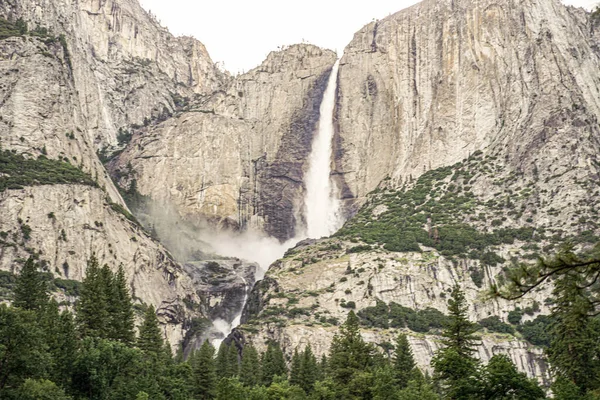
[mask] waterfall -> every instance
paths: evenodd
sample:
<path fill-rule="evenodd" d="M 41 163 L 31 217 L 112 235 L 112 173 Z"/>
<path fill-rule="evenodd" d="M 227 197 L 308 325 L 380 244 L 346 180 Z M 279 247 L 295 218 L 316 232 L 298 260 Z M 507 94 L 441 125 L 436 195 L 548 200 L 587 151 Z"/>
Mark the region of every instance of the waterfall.
<path fill-rule="evenodd" d="M 313 139 L 312 148 L 309 158 L 309 166 L 306 176 L 306 193 L 304 205 L 304 215 L 306 223 L 305 236 L 313 239 L 329 236 L 339 229 L 343 223 L 338 192 L 330 177 L 331 172 L 332 144 L 334 133 L 334 109 L 336 102 L 336 95 L 339 60 L 333 66 L 320 108 L 320 119 L 317 133 Z"/>
<path fill-rule="evenodd" d="M 251 235 L 243 235 L 237 240 L 218 240 L 214 241 L 207 237 L 207 241 L 212 244 L 215 251 L 220 254 L 242 258 L 251 261 L 257 262 L 261 268 L 256 273 L 256 280 L 261 280 L 270 264 L 283 256 L 287 250 L 306 238 L 318 238 L 329 236 L 339 229 L 344 222 L 339 197 L 339 192 L 331 180 L 332 143 L 334 134 L 334 109 L 336 102 L 336 95 L 339 60 L 333 66 L 322 101 L 320 108 L 320 118 L 317 131 L 313 139 L 311 151 L 308 160 L 308 168 L 305 181 L 306 192 L 302 211 L 304 218 L 295 218 L 299 222 L 296 228 L 296 237 L 284 243 L 280 243 L 275 238 L 255 237 Z M 213 330 L 217 336 L 211 339 L 216 348 L 230 332 L 240 324 L 242 308 L 230 323 L 221 319 L 213 320 Z M 247 291 L 244 298 L 244 304 L 248 297 Z M 302 220 L 306 223 L 304 227 Z"/>

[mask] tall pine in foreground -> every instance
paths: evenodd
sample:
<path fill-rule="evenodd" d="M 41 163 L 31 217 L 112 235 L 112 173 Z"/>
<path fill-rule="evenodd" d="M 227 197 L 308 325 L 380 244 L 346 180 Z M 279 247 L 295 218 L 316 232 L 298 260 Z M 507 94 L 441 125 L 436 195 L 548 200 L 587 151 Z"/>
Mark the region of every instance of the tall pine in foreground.
<path fill-rule="evenodd" d="M 111 280 L 111 284 L 108 289 L 110 294 L 109 299 L 109 308 L 111 329 L 109 333 L 111 339 L 119 341 L 128 344 L 133 344 L 135 338 L 134 327 L 134 317 L 132 301 L 128 289 L 124 271 L 122 265 L 120 265 L 117 272 Z"/>
<path fill-rule="evenodd" d="M 448 301 L 448 317 L 445 328 L 442 334 L 444 347 L 437 351 L 432 361 L 432 365 L 434 369 L 434 378 L 441 387 L 444 397 L 452 400 L 475 399 L 479 390 L 479 378 L 478 373 L 479 361 L 473 357 L 479 338 L 474 334 L 478 329 L 476 324 L 468 320 L 468 306 L 464 294 L 459 287 L 455 286 Z"/>
<path fill-rule="evenodd" d="M 36 311 L 41 311 L 47 305 L 49 298 L 47 283 L 44 280 L 33 257 L 30 257 L 25 263 L 16 281 L 14 292 L 14 298 L 13 305 L 25 310 Z"/>
<path fill-rule="evenodd" d="M 350 311 L 346 320 L 340 328 L 339 333 L 334 336 L 330 349 L 330 355 L 328 359 L 328 373 L 340 395 L 345 398 L 370 396 L 370 391 L 372 388 L 372 378 L 369 374 L 374 364 L 375 349 L 372 345 L 365 342 L 361 336 L 359 322 L 358 318 L 354 312 Z"/>
<path fill-rule="evenodd" d="M 576 270 L 556 280 L 553 292 L 555 300 L 552 310 L 551 343 L 547 352 L 553 373 L 558 378 L 558 384 L 553 386 L 553 390 L 558 399 L 562 396 L 562 392 L 574 390 L 570 386 L 578 387 L 578 396 L 584 397 L 587 393 L 600 388 L 600 349 L 598 342 L 600 332 L 597 328 L 597 322 L 589 316 L 595 312 L 593 305 L 583 292 L 584 283 L 577 275 Z M 571 385 L 564 384 L 569 381 Z"/>
<path fill-rule="evenodd" d="M 109 318 L 108 301 L 106 287 L 99 265 L 98 260 L 93 254 L 87 263 L 86 275 L 83 281 L 79 300 L 77 304 L 76 321 L 82 336 L 102 338 L 106 339 L 109 327 Z"/>
<path fill-rule="evenodd" d="M 262 370 L 261 377 L 263 385 L 268 387 L 276 376 L 287 376 L 287 368 L 283 353 L 278 343 L 270 341 L 264 354 L 263 352 L 261 362 Z"/>
<path fill-rule="evenodd" d="M 164 351 L 164 344 L 163 337 L 160 330 L 157 316 L 153 306 L 149 306 L 145 313 L 143 322 L 139 329 L 139 335 L 137 341 L 137 347 L 147 355 L 158 356 Z"/>
<path fill-rule="evenodd" d="M 242 353 L 242 357 L 240 373 L 240 381 L 246 386 L 251 387 L 259 384 L 260 380 L 260 369 L 261 371 L 257 350 L 250 343 L 244 346 Z"/>
<path fill-rule="evenodd" d="M 399 334 L 396 339 L 395 352 L 393 358 L 393 373 L 396 385 L 400 389 L 405 388 L 410 380 L 414 378 L 416 365 L 414 359 L 412 350 L 405 334 Z"/>
<path fill-rule="evenodd" d="M 214 354 L 215 350 L 213 346 L 206 340 L 198 351 L 196 351 L 191 360 L 193 375 L 195 398 L 203 400 L 215 398 L 216 394 L 217 375 L 216 374 Z"/>

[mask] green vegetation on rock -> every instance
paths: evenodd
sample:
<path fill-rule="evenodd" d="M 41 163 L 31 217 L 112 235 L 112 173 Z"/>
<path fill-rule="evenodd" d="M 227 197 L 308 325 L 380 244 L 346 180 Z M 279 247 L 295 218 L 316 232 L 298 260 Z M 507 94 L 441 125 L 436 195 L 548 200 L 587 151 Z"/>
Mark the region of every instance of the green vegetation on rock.
<path fill-rule="evenodd" d="M 9 189 L 21 189 L 26 186 L 48 185 L 59 184 L 79 184 L 97 187 L 97 184 L 90 175 L 82 171 L 78 168 L 68 163 L 61 161 L 48 159 L 44 156 L 40 156 L 36 159 L 31 158 L 27 158 L 20 154 L 16 154 L 7 150 L 0 150 L 0 192 Z"/>

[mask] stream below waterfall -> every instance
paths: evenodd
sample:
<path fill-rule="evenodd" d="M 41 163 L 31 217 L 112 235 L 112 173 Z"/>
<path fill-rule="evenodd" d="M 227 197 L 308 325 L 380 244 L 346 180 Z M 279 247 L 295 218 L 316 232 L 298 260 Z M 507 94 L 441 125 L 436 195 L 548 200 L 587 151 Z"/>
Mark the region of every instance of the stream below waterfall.
<path fill-rule="evenodd" d="M 300 223 L 296 230 L 296 237 L 284 243 L 280 242 L 273 238 L 249 238 L 246 242 L 243 235 L 235 243 L 229 242 L 213 243 L 214 250 L 223 255 L 236 257 L 257 263 L 260 267 L 256 272 L 256 281 L 263 279 L 266 272 L 271 263 L 283 257 L 286 251 L 294 246 L 299 242 L 308 238 L 318 238 L 330 236 L 338 230 L 344 223 L 339 196 L 339 191 L 331 178 L 331 165 L 334 131 L 334 112 L 338 77 L 339 61 L 338 59 L 332 69 L 320 107 L 320 118 L 317 131 L 313 139 L 311 151 L 308 160 L 309 165 L 305 178 L 306 190 L 302 212 L 304 218 L 296 218 L 297 221 L 306 221 L 306 226 Z M 243 308 L 248 298 L 248 291 L 252 289 L 247 287 L 242 307 L 230 323 L 222 319 L 213 320 L 213 330 L 221 336 L 212 340 L 212 344 L 217 348 L 224 339 L 240 324 Z"/>

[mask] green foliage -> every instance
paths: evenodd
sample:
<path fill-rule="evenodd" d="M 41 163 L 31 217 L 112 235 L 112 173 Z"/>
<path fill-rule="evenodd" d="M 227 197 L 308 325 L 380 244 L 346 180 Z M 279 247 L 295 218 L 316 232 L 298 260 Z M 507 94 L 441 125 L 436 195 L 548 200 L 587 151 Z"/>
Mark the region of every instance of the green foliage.
<path fill-rule="evenodd" d="M 96 256 L 92 255 L 87 264 L 86 275 L 81 285 L 79 301 L 76 306 L 77 310 L 77 324 L 82 335 L 86 336 L 116 340 L 129 344 L 133 343 L 134 339 L 133 312 L 133 305 L 127 287 L 124 272 L 120 265 L 117 274 L 113 274 L 107 265 L 100 268 Z"/>
<path fill-rule="evenodd" d="M 90 175 L 85 173 L 76 167 L 68 163 L 56 160 L 52 160 L 42 156 L 35 159 L 26 158 L 22 155 L 6 150 L 0 150 L 0 192 L 9 189 L 21 189 L 25 186 L 47 185 L 60 184 L 79 184 L 97 187 L 97 184 Z"/>
<path fill-rule="evenodd" d="M 38 269 L 39 267 L 31 256 L 24 265 L 16 281 L 14 291 L 14 306 L 27 310 L 34 311 L 41 311 L 47 304 L 49 299 L 47 282 L 43 278 L 43 276 Z"/>
<path fill-rule="evenodd" d="M 487 329 L 488 331 L 493 332 L 501 333 L 514 334 L 515 330 L 512 326 L 500 320 L 499 316 L 493 316 L 486 318 L 479 321 L 479 325 Z"/>
<path fill-rule="evenodd" d="M 361 324 L 368 327 L 376 327 L 386 329 L 390 327 L 395 328 L 408 328 L 416 332 L 427 332 L 431 330 L 438 329 L 443 326 L 446 316 L 438 310 L 431 308 L 416 311 L 393 302 L 388 305 L 378 299 L 375 306 L 362 309 L 357 314 L 360 318 Z"/>
<path fill-rule="evenodd" d="M 48 380 L 42 379 L 37 380 L 33 379 L 27 379 L 20 388 L 18 392 L 18 398 L 22 400 L 68 400 L 72 398 L 66 395 L 63 389 L 59 387 L 53 382 Z"/>
<path fill-rule="evenodd" d="M 525 322 L 517 327 L 518 330 L 528 342 L 538 346 L 548 347 L 550 344 L 550 334 L 551 318 L 545 315 L 541 315 L 532 321 Z"/>
<path fill-rule="evenodd" d="M 600 349 L 598 342 L 600 331 L 590 316 L 595 311 L 593 306 L 582 292 L 583 285 L 582 278 L 575 270 L 570 274 L 564 275 L 555 280 L 553 293 L 556 300 L 552 309 L 551 336 L 551 342 L 547 351 L 548 357 L 555 375 L 569 380 L 579 387 L 582 395 L 588 391 L 600 389 Z"/>
<path fill-rule="evenodd" d="M 365 252 L 372 250 L 372 247 L 369 245 L 358 245 L 360 246 L 355 246 L 350 248 L 345 252 L 348 254 Z"/>
<path fill-rule="evenodd" d="M 0 18 L 0 40 L 15 36 L 21 36 L 27 33 L 27 24 L 21 18 L 14 22 L 12 22 L 3 18 Z"/>
<path fill-rule="evenodd" d="M 328 358 L 328 375 L 336 385 L 344 386 L 348 396 L 355 396 L 359 397 L 365 394 L 366 388 L 360 383 L 365 377 L 363 374 L 372 369 L 375 365 L 374 356 L 375 351 L 374 347 L 370 344 L 365 343 L 360 334 L 358 317 L 351 310 L 346 320 L 339 329 L 339 333 L 334 336 L 330 349 L 330 354 Z"/>
<path fill-rule="evenodd" d="M 134 343 L 134 315 L 132 301 L 128 289 L 124 271 L 122 265 L 120 265 L 117 272 L 114 276 L 114 278 L 110 280 L 111 284 L 108 288 L 109 296 L 108 308 L 110 319 L 110 323 L 109 338 L 115 340 L 130 344 Z"/>
<path fill-rule="evenodd" d="M 524 313 L 520 308 L 516 308 L 508 313 L 508 317 L 507 318 L 510 323 L 514 325 L 516 325 L 520 324 Z"/>
<path fill-rule="evenodd" d="M 157 316 L 154 307 L 150 306 L 146 310 L 142 324 L 139 329 L 139 335 L 137 339 L 137 347 L 147 355 L 157 357 L 164 351 L 164 344 L 163 337 L 160 330 Z"/>
<path fill-rule="evenodd" d="M 268 387 L 276 376 L 287 376 L 287 367 L 282 350 L 278 343 L 274 342 L 269 342 L 267 349 L 263 354 L 261 360 L 262 372 L 261 374 L 262 384 Z"/>
<path fill-rule="evenodd" d="M 487 208 L 485 204 L 478 200 L 466 184 L 471 177 L 470 172 L 462 170 L 471 162 L 475 164 L 479 158 L 475 157 L 465 162 L 429 171 L 422 175 L 414 185 L 409 185 L 397 191 L 389 191 L 376 195 L 359 211 L 358 215 L 347 223 L 336 235 L 351 239 L 359 239 L 368 245 L 382 245 L 387 250 L 397 252 L 421 252 L 421 245 L 434 248 L 447 257 L 457 256 L 480 260 L 483 265 L 494 265 L 505 262 L 501 257 L 489 250 L 489 247 L 505 244 L 512 244 L 515 240 L 532 241 L 534 232 L 533 227 L 511 228 L 494 227 L 489 231 L 482 231 L 464 222 L 474 212 L 476 207 Z M 373 212 L 378 205 L 385 205 L 388 210 L 373 218 Z M 457 181 L 459 176 L 465 185 L 460 187 L 448 181 Z M 476 283 L 480 281 L 480 275 L 474 274 Z M 538 238 L 542 235 L 538 230 Z"/>
<path fill-rule="evenodd" d="M 246 386 L 254 386 L 258 384 L 260 380 L 260 374 L 261 368 L 260 366 L 258 354 L 255 348 L 250 343 L 244 346 L 242 353 L 242 358 L 240 372 L 240 381 Z"/>
<path fill-rule="evenodd" d="M 529 379 L 525 373 L 519 372 L 513 362 L 505 355 L 494 355 L 483 369 L 482 374 L 482 389 L 481 398 L 492 400 L 534 400 L 546 398 L 544 391 L 534 379 Z"/>
<path fill-rule="evenodd" d="M 205 341 L 199 350 L 192 357 L 190 362 L 193 370 L 195 399 L 214 399 L 216 392 L 216 386 L 217 380 L 216 367 L 214 357 L 214 347 L 207 341 Z"/>
<path fill-rule="evenodd" d="M 393 366 L 393 376 L 397 387 L 403 389 L 407 387 L 410 380 L 414 377 L 416 365 L 414 359 L 412 350 L 405 334 L 399 334 L 396 340 L 396 344 L 394 349 Z"/>
<path fill-rule="evenodd" d="M 32 311 L 24 310 L 0 304 L 0 361 L 0 399 L 4 390 L 9 389 L 18 389 L 27 378 L 38 378 L 43 376 L 49 366 L 50 360 L 47 354 L 42 331 L 37 323 L 38 315 Z"/>
<path fill-rule="evenodd" d="M 464 294 L 459 287 L 455 286 L 448 301 L 448 309 L 449 313 L 445 328 L 442 334 L 444 347 L 437 351 L 432 361 L 435 379 L 440 385 L 445 396 L 452 399 L 471 399 L 478 391 L 479 373 L 478 369 L 479 361 L 473 357 L 479 339 L 475 334 L 478 328 L 475 324 L 468 320 L 468 306 Z"/>

